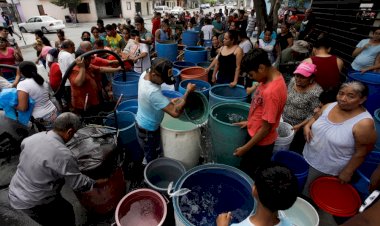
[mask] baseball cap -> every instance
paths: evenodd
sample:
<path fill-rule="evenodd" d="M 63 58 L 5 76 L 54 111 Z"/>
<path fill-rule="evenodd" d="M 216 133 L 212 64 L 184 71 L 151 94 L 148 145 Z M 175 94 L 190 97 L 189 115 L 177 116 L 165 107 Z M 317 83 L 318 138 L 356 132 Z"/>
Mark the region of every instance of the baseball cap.
<path fill-rule="evenodd" d="M 302 62 L 296 69 L 294 72 L 294 74 L 299 74 L 304 76 L 305 77 L 309 77 L 317 71 L 316 69 L 316 65 L 308 62 Z"/>
<path fill-rule="evenodd" d="M 166 84 L 170 85 L 175 84 L 175 79 L 173 75 L 173 71 L 172 69 L 173 65 L 172 62 L 166 59 L 162 58 L 155 58 L 152 62 L 151 70 L 155 71 L 161 75 L 161 77 Z"/>

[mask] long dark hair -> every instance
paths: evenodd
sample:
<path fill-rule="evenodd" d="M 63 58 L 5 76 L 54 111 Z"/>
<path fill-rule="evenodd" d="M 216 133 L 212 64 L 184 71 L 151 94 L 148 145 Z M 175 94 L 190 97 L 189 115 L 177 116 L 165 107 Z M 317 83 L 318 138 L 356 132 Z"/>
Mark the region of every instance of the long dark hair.
<path fill-rule="evenodd" d="M 37 73 L 37 69 L 36 65 L 32 62 L 28 61 L 24 61 L 19 64 L 19 69 L 22 74 L 27 78 L 33 78 L 33 79 L 38 85 L 42 86 L 44 82 L 44 80 L 42 76 Z"/>

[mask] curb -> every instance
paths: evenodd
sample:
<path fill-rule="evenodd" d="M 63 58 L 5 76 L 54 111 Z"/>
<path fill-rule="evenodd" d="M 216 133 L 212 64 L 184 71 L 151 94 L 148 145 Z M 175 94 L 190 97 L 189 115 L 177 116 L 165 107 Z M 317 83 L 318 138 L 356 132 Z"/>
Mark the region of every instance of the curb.
<path fill-rule="evenodd" d="M 33 44 L 26 44 L 28 45 L 19 46 L 20 49 L 25 49 L 33 46 Z"/>

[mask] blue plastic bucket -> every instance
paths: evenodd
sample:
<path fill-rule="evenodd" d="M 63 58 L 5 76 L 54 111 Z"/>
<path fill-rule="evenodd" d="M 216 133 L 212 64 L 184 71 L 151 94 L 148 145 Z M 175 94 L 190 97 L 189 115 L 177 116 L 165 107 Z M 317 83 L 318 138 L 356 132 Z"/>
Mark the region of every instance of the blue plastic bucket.
<path fill-rule="evenodd" d="M 359 81 L 368 86 L 369 92 L 369 94 L 365 103 L 365 107 L 373 116 L 376 109 L 380 108 L 380 74 L 378 73 L 372 73 L 368 72 L 363 74 L 360 72 L 353 72 L 355 73 L 350 73 L 348 74 L 348 78 L 350 81 L 355 80 L 355 81 Z"/>
<path fill-rule="evenodd" d="M 372 174 L 380 163 L 380 150 L 375 150 L 370 153 L 366 158 L 365 160 L 356 171 L 359 174 L 360 178 L 354 185 L 354 186 L 363 200 L 369 195 L 369 192 L 368 187 L 370 182 L 370 178 Z"/>
<path fill-rule="evenodd" d="M 184 95 L 176 91 L 166 90 L 162 90 L 162 94 L 166 97 L 170 99 L 175 98 L 179 98 L 183 96 Z"/>
<path fill-rule="evenodd" d="M 176 61 L 178 49 L 178 45 L 176 42 L 172 41 L 166 41 L 162 42 L 155 42 L 155 46 L 157 54 L 158 57 L 167 59 L 173 62 Z"/>
<path fill-rule="evenodd" d="M 133 113 L 136 114 L 138 109 L 138 100 L 136 99 L 132 99 L 130 100 L 129 100 L 121 102 L 117 108 L 117 111 L 128 111 Z"/>
<path fill-rule="evenodd" d="M 185 48 L 184 57 L 185 60 L 189 62 L 197 63 L 207 61 L 207 51 L 204 47 L 198 46 L 189 46 Z"/>
<path fill-rule="evenodd" d="M 135 114 L 131 112 L 127 111 L 117 111 L 117 124 L 115 123 L 115 119 L 114 114 L 109 114 L 104 121 L 104 125 L 117 128 L 119 129 L 118 138 L 118 146 L 126 147 L 133 161 L 142 160 L 142 153 L 141 149 L 137 140 L 135 125 Z"/>
<path fill-rule="evenodd" d="M 289 168 L 297 178 L 298 182 L 298 188 L 299 192 L 302 192 L 304 186 L 308 175 L 309 166 L 308 164 L 303 157 L 303 156 L 295 152 L 291 151 L 278 151 L 273 155 L 272 160 L 272 161 L 277 162 L 283 164 Z"/>
<path fill-rule="evenodd" d="M 173 68 L 173 77 L 175 78 L 176 82 L 174 85 L 175 90 L 178 91 L 180 80 L 181 82 L 180 78 L 180 74 L 181 74 L 180 70 L 176 69 L 178 68 Z"/>
<path fill-rule="evenodd" d="M 148 186 L 157 191 L 164 193 L 166 193 L 170 182 L 176 183 L 181 176 L 187 171 L 184 166 L 180 161 L 170 158 L 161 157 L 150 162 L 146 166 L 144 170 L 144 177 L 145 181 L 148 185 Z"/>
<path fill-rule="evenodd" d="M 123 95 L 123 100 L 133 99 L 137 99 L 138 93 L 138 84 L 140 76 L 140 74 L 135 72 L 127 72 L 126 75 L 126 79 L 124 82 L 124 77 L 122 73 L 117 73 L 114 77 L 112 83 L 112 88 L 113 92 L 114 100 L 118 100 L 118 99 L 122 93 Z"/>
<path fill-rule="evenodd" d="M 375 126 L 377 134 L 377 141 L 375 145 L 376 149 L 380 150 L 380 108 L 375 111 L 374 116 Z"/>
<path fill-rule="evenodd" d="M 180 82 L 179 88 L 178 91 L 183 94 L 185 94 L 187 87 L 188 83 L 191 83 L 196 85 L 196 91 L 200 92 L 208 98 L 209 92 L 209 88 L 210 90 L 211 86 L 209 83 L 202 80 L 193 80 L 189 79 L 191 80 L 185 80 Z"/>
<path fill-rule="evenodd" d="M 182 33 L 182 43 L 187 46 L 196 46 L 199 40 L 199 31 L 186 31 Z"/>
<path fill-rule="evenodd" d="M 212 47 L 212 40 L 204 40 L 204 47 Z"/>
<path fill-rule="evenodd" d="M 240 85 L 238 85 L 233 88 L 230 87 L 229 84 L 222 84 L 218 85 L 212 86 L 209 92 L 209 106 L 211 107 L 215 105 L 217 103 L 226 101 L 231 102 L 231 101 L 242 102 L 246 102 L 247 100 L 247 96 L 248 96 L 244 87 Z"/>
<path fill-rule="evenodd" d="M 174 189 L 176 191 L 180 189 L 186 188 L 192 191 L 183 196 L 173 196 L 173 203 L 176 225 L 215 225 L 216 217 L 221 213 L 231 211 L 233 216 L 232 223 L 237 223 L 242 221 L 250 215 L 254 213 L 255 207 L 255 201 L 252 195 L 252 189 L 253 181 L 243 172 L 233 167 L 220 164 L 208 164 L 195 167 L 183 175 L 177 182 Z M 189 213 L 193 210 L 199 210 L 195 212 Z"/>

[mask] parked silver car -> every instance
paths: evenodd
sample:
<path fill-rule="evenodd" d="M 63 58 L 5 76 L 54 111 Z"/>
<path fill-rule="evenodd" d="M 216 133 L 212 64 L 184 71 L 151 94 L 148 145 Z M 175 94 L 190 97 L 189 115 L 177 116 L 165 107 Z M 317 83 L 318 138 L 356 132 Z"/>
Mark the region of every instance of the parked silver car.
<path fill-rule="evenodd" d="M 26 23 L 20 23 L 19 25 L 21 33 L 22 32 L 33 32 L 37 30 L 42 30 L 42 32 L 47 33 L 61 29 L 65 29 L 65 25 L 62 20 L 58 20 L 52 17 L 48 16 L 36 16 L 29 19 L 28 19 Z"/>

